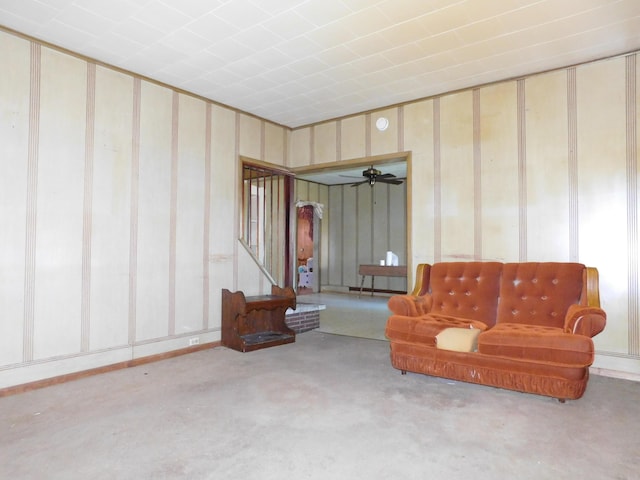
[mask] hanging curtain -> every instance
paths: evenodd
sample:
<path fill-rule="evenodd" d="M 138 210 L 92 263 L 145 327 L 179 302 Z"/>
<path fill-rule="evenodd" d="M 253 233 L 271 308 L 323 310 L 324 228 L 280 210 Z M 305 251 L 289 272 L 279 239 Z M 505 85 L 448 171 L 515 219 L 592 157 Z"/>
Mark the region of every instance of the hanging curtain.
<path fill-rule="evenodd" d="M 306 206 L 312 206 L 314 210 L 315 215 L 317 215 L 319 219 L 322 219 L 324 205 L 320 203 L 309 201 L 304 201 L 300 200 L 296 202 L 295 206 L 298 208 Z"/>

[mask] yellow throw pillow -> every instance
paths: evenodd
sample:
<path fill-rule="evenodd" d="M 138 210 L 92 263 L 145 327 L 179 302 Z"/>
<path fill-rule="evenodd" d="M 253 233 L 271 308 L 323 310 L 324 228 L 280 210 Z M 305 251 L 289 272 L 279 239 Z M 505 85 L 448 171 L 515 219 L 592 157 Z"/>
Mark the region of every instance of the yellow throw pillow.
<path fill-rule="evenodd" d="M 480 329 L 470 328 L 462 328 L 453 327 L 442 330 L 436 337 L 436 344 L 437 348 L 461 352 L 471 352 L 477 350 L 477 338 L 481 331 Z"/>

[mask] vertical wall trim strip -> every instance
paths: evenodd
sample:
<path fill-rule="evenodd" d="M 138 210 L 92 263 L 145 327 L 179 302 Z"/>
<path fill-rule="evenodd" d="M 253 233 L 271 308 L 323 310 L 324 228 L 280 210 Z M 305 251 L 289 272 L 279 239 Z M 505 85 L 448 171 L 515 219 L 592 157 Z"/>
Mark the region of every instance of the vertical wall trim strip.
<path fill-rule="evenodd" d="M 260 157 L 262 160 L 266 160 L 266 123 L 264 120 L 260 122 Z"/>
<path fill-rule="evenodd" d="M 477 262 L 483 258 L 482 231 L 482 179 L 481 130 L 481 116 L 480 89 L 477 88 L 472 90 L 473 100 L 473 164 L 474 186 L 474 257 Z"/>
<path fill-rule="evenodd" d="M 209 259 L 210 255 L 211 199 L 211 179 L 212 123 L 212 104 L 207 102 L 205 113 L 205 130 L 204 193 L 204 221 L 203 256 L 203 321 L 202 325 L 203 329 L 209 329 L 210 287 L 210 266 Z"/>
<path fill-rule="evenodd" d="M 404 149 L 404 106 L 399 106 L 397 110 L 398 135 L 398 151 L 403 153 Z"/>
<path fill-rule="evenodd" d="M 310 163 L 311 165 L 315 164 L 315 126 L 313 126 L 309 129 L 310 133 L 309 150 L 310 159 Z"/>
<path fill-rule="evenodd" d="M 336 161 L 341 161 L 342 159 L 342 121 L 337 119 L 336 124 Z"/>
<path fill-rule="evenodd" d="M 340 244 L 341 257 L 340 280 L 340 285 L 344 285 L 344 269 L 345 261 L 344 263 L 345 253 L 345 234 L 347 231 L 347 224 L 345 220 L 345 212 L 344 207 L 341 211 L 341 230 L 342 234 Z M 340 205 L 344 205 L 344 195 L 345 185 L 340 186 Z M 356 248 L 356 258 L 359 258 L 358 253 L 358 245 L 357 228 L 356 231 L 356 238 L 355 242 Z M 358 212 L 358 199 L 356 194 L 356 212 Z"/>
<path fill-rule="evenodd" d="M 134 345 L 136 340 L 137 322 L 137 258 L 139 191 L 140 136 L 141 124 L 141 79 L 134 77 L 133 81 L 132 130 L 131 192 L 130 209 L 130 233 L 129 256 L 129 327 L 128 340 L 130 345 Z"/>
<path fill-rule="evenodd" d="M 284 128 L 282 130 L 283 152 L 283 165 L 290 166 L 289 143 L 289 133 L 288 129 Z"/>
<path fill-rule="evenodd" d="M 526 138 L 526 84 L 524 79 L 517 80 L 517 125 L 518 147 L 518 171 L 519 213 L 519 262 L 525 262 L 528 257 L 528 247 L 527 240 L 528 236 L 527 227 L 527 185 Z"/>
<path fill-rule="evenodd" d="M 578 224 L 579 219 L 578 202 L 578 151 L 577 132 L 577 89 L 576 68 L 567 68 L 567 90 L 568 112 L 568 170 L 569 190 L 569 257 L 570 261 L 578 262 L 579 257 Z"/>
<path fill-rule="evenodd" d="M 26 195 L 25 275 L 24 280 L 24 313 L 23 336 L 23 361 L 28 362 L 34 359 L 34 340 L 35 280 L 36 260 L 37 200 L 37 188 L 39 149 L 40 97 L 41 67 L 41 45 L 33 42 L 30 46 L 30 89 L 28 155 Z"/>
<path fill-rule="evenodd" d="M 85 141 L 84 188 L 82 259 L 82 281 L 81 304 L 81 352 L 87 352 L 90 348 L 90 326 L 91 272 L 92 210 L 95 131 L 95 103 L 96 81 L 96 63 L 87 62 L 86 120 Z"/>
<path fill-rule="evenodd" d="M 365 156 L 367 157 L 371 156 L 371 113 L 367 113 L 365 116 Z"/>
<path fill-rule="evenodd" d="M 240 149 L 240 115 L 237 111 L 235 114 L 235 128 L 234 155 L 233 160 L 235 163 L 234 173 L 235 183 L 235 194 L 234 211 L 235 233 L 233 236 L 233 255 L 234 259 L 233 266 L 233 289 L 235 292 L 238 288 L 239 268 L 239 251 L 238 238 L 243 238 L 243 229 L 242 220 L 244 217 L 241 213 L 240 208 L 244 208 L 243 187 L 243 168 L 242 163 L 239 159 Z"/>
<path fill-rule="evenodd" d="M 628 267 L 628 327 L 629 331 L 628 340 L 629 353 L 633 355 L 640 355 L 640 321 L 638 315 L 639 306 L 638 269 L 638 184 L 637 114 L 637 55 L 633 54 L 626 57 L 626 154 L 627 176 L 627 221 L 628 241 L 627 245 Z"/>
<path fill-rule="evenodd" d="M 169 309 L 168 316 L 168 335 L 172 336 L 175 335 L 176 289 L 176 262 L 177 228 L 177 198 L 178 176 L 179 134 L 179 111 L 180 97 L 179 93 L 174 91 L 172 98 L 171 167 L 170 220 L 169 261 L 169 299 L 168 303 Z"/>
<path fill-rule="evenodd" d="M 442 258 L 442 202 L 441 179 L 441 126 L 440 103 L 440 98 L 435 98 L 433 102 L 433 137 L 434 159 L 434 216 L 434 262 L 440 262 Z"/>

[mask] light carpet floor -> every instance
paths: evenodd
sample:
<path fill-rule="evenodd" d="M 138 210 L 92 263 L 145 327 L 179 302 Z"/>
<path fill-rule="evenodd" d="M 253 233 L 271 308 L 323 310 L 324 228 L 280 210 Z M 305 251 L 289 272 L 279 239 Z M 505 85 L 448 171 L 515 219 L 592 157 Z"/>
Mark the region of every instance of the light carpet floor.
<path fill-rule="evenodd" d="M 364 294 L 360 297 L 355 294 L 327 293 L 318 293 L 314 294 L 299 296 L 297 301 L 307 303 L 315 303 L 325 305 L 325 309 L 320 311 L 320 326 L 318 331 L 334 334 L 381 340 L 387 340 L 384 333 L 387 319 L 390 313 L 387 306 L 388 297 Z"/>
<path fill-rule="evenodd" d="M 412 374 L 402 375 L 389 364 L 389 343 L 312 331 L 298 335 L 295 343 L 244 354 L 221 347 L 0 399 L 0 479 L 195 479 L 348 479 L 446 479 L 583 479 L 637 479 L 640 468 L 640 440 L 637 424 L 640 414 L 640 383 L 593 376 L 583 399 L 562 404 L 554 399 Z"/>

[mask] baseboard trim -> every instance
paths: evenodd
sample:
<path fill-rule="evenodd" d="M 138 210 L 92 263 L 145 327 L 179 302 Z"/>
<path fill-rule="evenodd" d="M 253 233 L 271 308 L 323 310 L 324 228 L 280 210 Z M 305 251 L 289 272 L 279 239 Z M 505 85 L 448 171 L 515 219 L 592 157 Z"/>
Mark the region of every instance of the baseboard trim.
<path fill-rule="evenodd" d="M 0 398 L 23 393 L 34 390 L 69 382 L 92 376 L 159 361 L 216 347 L 223 345 L 220 341 L 216 341 L 187 347 L 175 350 L 146 356 L 112 364 L 90 369 L 62 375 L 18 385 L 7 387 L 0 389 Z"/>
<path fill-rule="evenodd" d="M 590 367 L 590 373 L 597 375 L 619 379 L 628 380 L 636 382 L 640 382 L 640 374 L 629 372 L 620 371 L 602 368 Z"/>

